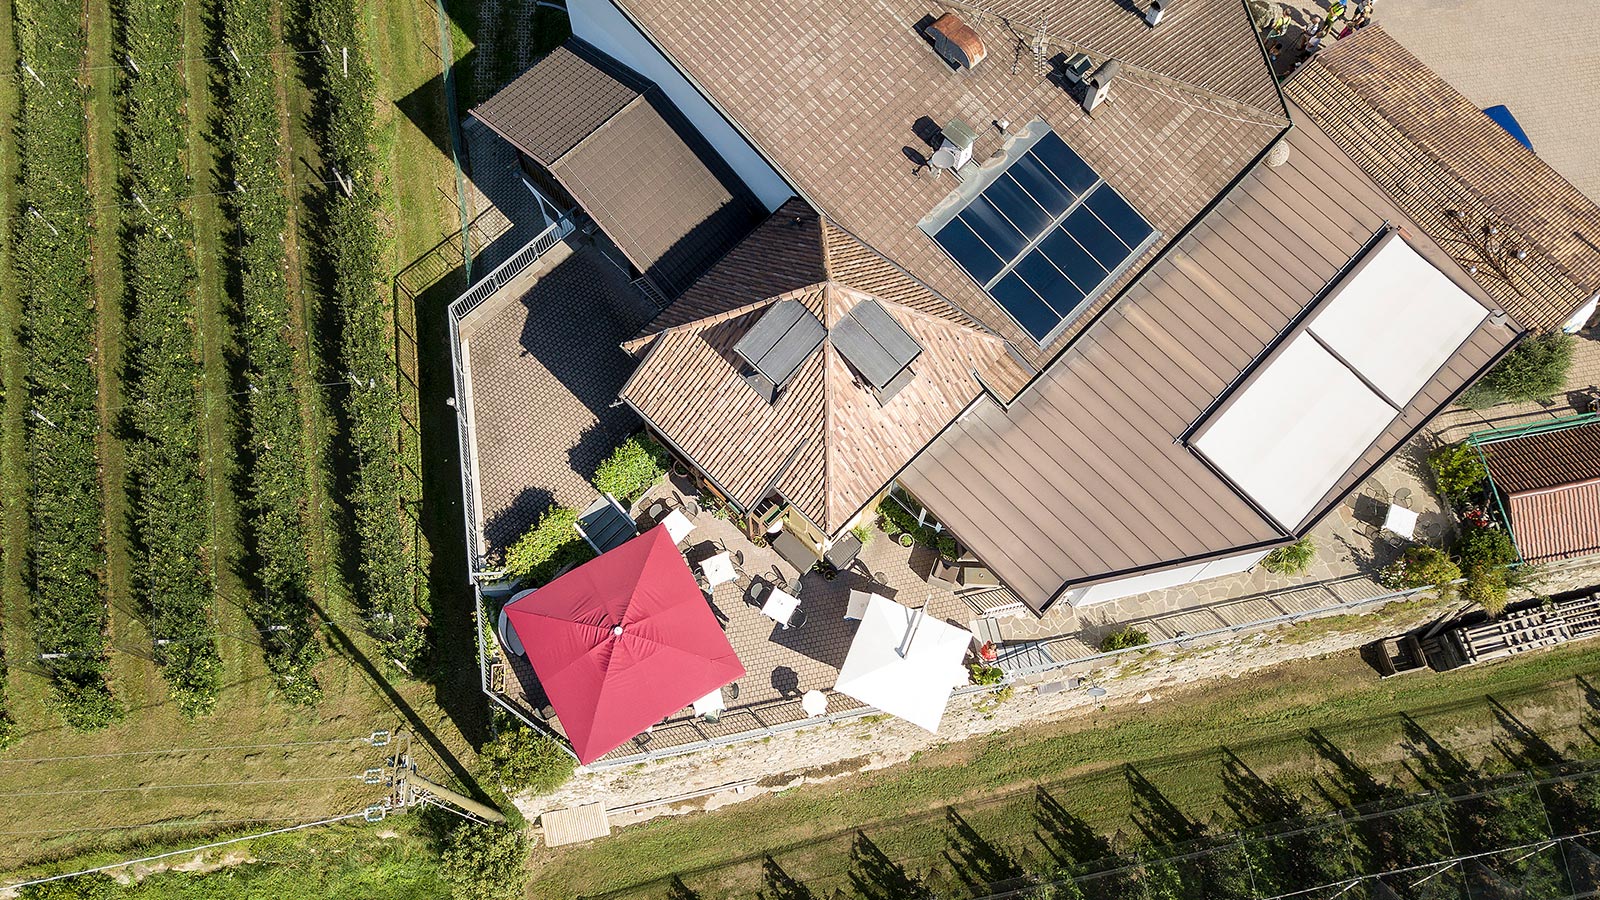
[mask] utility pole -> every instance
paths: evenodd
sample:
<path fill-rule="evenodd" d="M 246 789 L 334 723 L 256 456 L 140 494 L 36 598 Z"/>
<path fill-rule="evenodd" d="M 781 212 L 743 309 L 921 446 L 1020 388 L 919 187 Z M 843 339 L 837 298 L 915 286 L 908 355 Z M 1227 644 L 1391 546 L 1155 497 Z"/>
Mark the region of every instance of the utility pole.
<path fill-rule="evenodd" d="M 390 809 L 404 809 L 426 802 L 449 804 L 487 822 L 504 824 L 507 818 L 497 809 L 417 775 L 410 751 L 410 734 L 402 732 L 396 737 L 403 743 L 404 749 L 397 747 L 393 755 L 386 760 L 385 773 L 391 793 L 384 805 Z"/>

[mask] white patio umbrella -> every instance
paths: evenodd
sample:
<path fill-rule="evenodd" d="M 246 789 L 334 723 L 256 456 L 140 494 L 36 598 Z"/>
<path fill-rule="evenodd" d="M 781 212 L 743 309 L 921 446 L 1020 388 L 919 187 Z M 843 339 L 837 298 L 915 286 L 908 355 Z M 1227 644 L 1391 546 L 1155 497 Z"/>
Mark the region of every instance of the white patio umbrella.
<path fill-rule="evenodd" d="M 973 640 L 971 632 L 930 617 L 881 596 L 871 596 L 834 689 L 932 732 L 936 733 L 952 688 L 968 680 L 962 661 Z"/>

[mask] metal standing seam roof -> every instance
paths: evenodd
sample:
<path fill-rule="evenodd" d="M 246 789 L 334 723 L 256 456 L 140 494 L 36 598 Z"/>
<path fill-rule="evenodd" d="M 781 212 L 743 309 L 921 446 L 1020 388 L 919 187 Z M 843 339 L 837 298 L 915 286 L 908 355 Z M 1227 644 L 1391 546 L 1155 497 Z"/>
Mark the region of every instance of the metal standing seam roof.
<path fill-rule="evenodd" d="M 1461 210 L 1472 227 L 1500 218 L 1508 232 L 1529 244 L 1527 261 L 1509 263 L 1518 286 L 1515 290 L 1486 268 L 1477 281 L 1517 320 L 1533 330 L 1558 327 L 1600 287 L 1600 208 L 1380 28 L 1369 27 L 1319 53 L 1284 86 L 1289 97 L 1319 123 L 1336 144 L 1428 233 L 1440 239 L 1454 234 L 1445 212 Z"/>
<path fill-rule="evenodd" d="M 672 296 L 683 290 L 754 226 L 760 209 L 745 187 L 653 85 L 579 39 L 571 38 L 473 111 L 473 115 L 547 169 L 637 268 Z"/>
<path fill-rule="evenodd" d="M 955 423 L 908 467 L 899 480 L 1035 610 L 1042 610 L 1071 588 L 1272 546 L 1290 539 L 1181 442 L 1189 430 L 1388 223 L 1398 226 L 1420 253 L 1488 309 L 1494 302 L 1350 163 L 1314 124 L 1301 122 L 1290 135 L 1287 164 L 1256 169 L 1007 408 L 986 401 Z M 1515 331 L 1486 320 L 1294 530 L 1309 527 L 1516 339 Z"/>
<path fill-rule="evenodd" d="M 719 0 L 709 6 L 690 0 L 615 0 L 805 197 L 837 224 L 1018 348 L 1035 365 L 1054 352 L 1036 343 L 915 224 L 950 192 L 952 180 L 918 173 L 915 161 L 932 153 L 928 124 L 959 119 L 979 125 L 974 160 L 985 161 L 1007 138 L 993 123 L 1044 119 L 1165 235 L 1175 234 L 1194 218 L 1287 124 L 1244 6 L 1236 0 L 1196 0 L 1177 5 L 1154 31 L 1124 1 L 1096 0 L 1050 5 L 1046 56 L 1079 50 L 1127 55 L 1111 99 L 1089 117 L 1062 86 L 1033 70 L 1030 30 L 1038 19 L 1022 8 L 1006 22 L 1000 13 L 955 7 L 991 49 L 990 58 L 975 69 L 952 72 L 912 25 L 946 8 L 901 0 L 852 5 L 848 17 L 827 0 Z M 1020 71 L 1009 66 L 1018 38 L 1024 42 Z M 1105 292 L 1102 305 L 1131 277 L 1131 272 Z"/>

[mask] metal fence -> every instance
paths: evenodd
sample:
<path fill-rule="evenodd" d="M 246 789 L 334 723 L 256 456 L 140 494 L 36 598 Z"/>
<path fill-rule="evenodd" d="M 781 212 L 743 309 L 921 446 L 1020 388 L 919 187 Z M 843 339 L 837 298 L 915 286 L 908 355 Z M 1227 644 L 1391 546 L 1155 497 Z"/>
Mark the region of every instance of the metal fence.
<path fill-rule="evenodd" d="M 484 561 L 477 524 L 476 493 L 473 471 L 474 438 L 466 405 L 467 386 L 461 351 L 460 323 L 462 319 L 535 263 L 547 252 L 572 233 L 575 227 L 571 215 L 566 215 L 556 220 L 450 304 L 448 308 L 448 325 L 458 433 L 466 547 L 468 552 L 469 580 L 477 583 Z"/>

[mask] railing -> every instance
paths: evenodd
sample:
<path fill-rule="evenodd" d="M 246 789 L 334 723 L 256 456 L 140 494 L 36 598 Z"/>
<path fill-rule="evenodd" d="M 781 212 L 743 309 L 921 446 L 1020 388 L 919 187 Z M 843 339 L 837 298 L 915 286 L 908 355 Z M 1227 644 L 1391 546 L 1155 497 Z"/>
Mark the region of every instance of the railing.
<path fill-rule="evenodd" d="M 476 584 L 484 562 L 478 531 L 473 459 L 474 443 L 469 413 L 465 406 L 467 397 L 466 380 L 461 354 L 460 322 L 468 314 L 525 271 L 575 229 L 571 215 L 556 220 L 448 306 L 448 324 L 457 421 L 466 545 L 468 556 L 469 580 Z"/>

